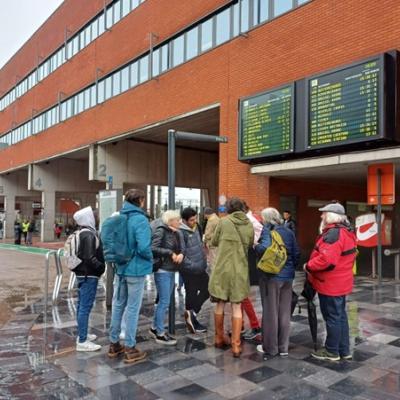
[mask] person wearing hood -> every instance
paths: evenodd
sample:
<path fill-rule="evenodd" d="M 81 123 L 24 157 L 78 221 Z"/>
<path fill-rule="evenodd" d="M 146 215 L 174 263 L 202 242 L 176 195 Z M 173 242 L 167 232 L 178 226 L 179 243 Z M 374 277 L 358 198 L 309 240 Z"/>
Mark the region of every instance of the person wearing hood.
<path fill-rule="evenodd" d="M 249 296 L 250 286 L 249 282 L 248 253 L 249 247 L 253 245 L 254 237 L 254 228 L 244 212 L 244 204 L 242 200 L 238 198 L 232 198 L 227 201 L 226 206 L 228 215 L 220 220 L 212 239 L 212 245 L 219 248 L 214 268 L 212 270 L 209 285 L 209 291 L 212 301 L 217 303 L 214 314 L 215 326 L 215 347 L 222 348 L 229 343 L 229 338 L 224 335 L 224 309 L 227 302 L 232 303 L 232 333 L 231 340 L 232 352 L 234 357 L 239 357 L 241 352 L 241 345 L 240 336 L 242 328 L 242 317 L 241 302 Z"/>
<path fill-rule="evenodd" d="M 337 361 L 341 359 L 351 359 L 348 318 L 346 311 L 346 296 L 352 292 L 353 284 L 353 267 L 357 252 L 356 245 L 356 236 L 349 222 L 342 205 L 336 202 L 319 209 L 322 213 L 321 217 L 320 234 L 317 239 L 316 244 L 307 263 L 302 267 L 308 274 L 308 278 L 312 286 L 319 295 L 320 309 L 326 324 L 327 335 L 324 348 L 311 353 L 311 357 L 321 360 Z"/>
<path fill-rule="evenodd" d="M 101 242 L 97 234 L 95 218 L 92 208 L 88 206 L 76 212 L 73 217 L 79 227 L 79 246 L 77 256 L 83 261 L 72 271 L 76 274 L 78 286 L 77 320 L 78 328 L 78 334 L 76 350 L 85 352 L 98 350 L 102 347 L 92 342 L 96 339 L 96 335 L 88 334 L 88 327 L 89 315 L 94 303 L 96 295 L 98 282 L 99 277 L 104 273 L 105 267 Z"/>
<path fill-rule="evenodd" d="M 192 207 L 187 207 L 181 211 L 182 222 L 180 228 L 180 232 L 182 236 L 182 251 L 184 258 L 180 270 L 184 283 L 186 292 L 185 301 L 185 311 L 184 316 L 187 328 L 192 333 L 203 333 L 207 331 L 206 327 L 201 324 L 197 319 L 197 315 L 200 311 L 203 304 L 209 297 L 208 287 L 209 277 L 206 271 L 207 267 L 207 262 L 202 239 L 202 233 L 200 227 L 197 222 L 197 213 Z"/>
<path fill-rule="evenodd" d="M 127 217 L 127 226 L 128 242 L 129 246 L 132 251 L 132 258 L 125 264 L 117 264 L 116 275 L 114 281 L 114 293 L 112 303 L 112 311 L 110 329 L 110 344 L 108 355 L 111 358 L 115 358 L 124 352 L 124 363 L 134 363 L 143 359 L 147 356 L 146 352 L 139 350 L 136 346 L 136 335 L 140 310 L 143 296 L 146 276 L 152 272 L 153 259 L 151 249 L 151 231 L 149 222 L 143 207 L 145 203 L 145 194 L 142 190 L 136 189 L 130 189 L 125 194 L 125 199 L 120 214 L 125 214 Z M 124 312 L 126 310 L 126 319 L 125 346 L 121 345 L 119 341 L 121 332 L 121 324 Z"/>
<path fill-rule="evenodd" d="M 277 275 L 268 274 L 260 271 L 260 281 L 259 281 L 263 312 L 262 317 L 262 337 L 263 343 L 257 346 L 257 351 L 265 353 L 265 357 L 273 357 L 279 354 L 281 356 L 288 356 L 292 293 L 292 286 L 295 275 L 295 269 L 298 263 L 300 256 L 300 251 L 293 231 L 284 226 L 284 222 L 279 212 L 274 208 L 266 208 L 261 212 L 264 225 L 259 241 L 255 248 L 257 255 L 261 258 L 267 248 L 271 246 L 272 240 L 271 230 L 275 230 L 281 237 L 286 249 L 287 255 L 286 263 Z"/>

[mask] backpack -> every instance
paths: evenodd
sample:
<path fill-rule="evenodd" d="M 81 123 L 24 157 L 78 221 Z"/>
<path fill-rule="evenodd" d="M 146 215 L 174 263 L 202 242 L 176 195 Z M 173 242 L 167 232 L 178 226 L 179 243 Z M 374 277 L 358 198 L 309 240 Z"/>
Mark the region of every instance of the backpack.
<path fill-rule="evenodd" d="M 257 268 L 266 273 L 277 275 L 281 271 L 285 264 L 287 259 L 287 251 L 281 236 L 279 233 L 274 230 L 270 230 L 271 238 L 271 244 L 265 251 L 263 255 L 257 264 Z"/>
<path fill-rule="evenodd" d="M 80 242 L 80 233 L 84 231 L 89 231 L 89 229 L 83 228 L 84 229 L 74 231 L 71 235 L 69 235 L 64 245 L 64 259 L 65 257 L 67 267 L 72 271 L 83 261 L 78 257 L 79 246 Z M 97 246 L 97 240 L 96 242 L 96 248 Z"/>
<path fill-rule="evenodd" d="M 132 259 L 133 253 L 129 246 L 128 237 L 128 215 L 119 213 L 107 218 L 103 223 L 101 229 L 101 241 L 102 239 L 104 258 L 107 263 L 113 263 L 121 265 L 127 264 Z"/>

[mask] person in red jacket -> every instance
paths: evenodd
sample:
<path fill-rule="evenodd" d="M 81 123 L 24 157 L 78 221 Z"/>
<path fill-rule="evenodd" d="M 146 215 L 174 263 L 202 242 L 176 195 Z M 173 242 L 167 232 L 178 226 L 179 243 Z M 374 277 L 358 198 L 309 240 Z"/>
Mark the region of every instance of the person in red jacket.
<path fill-rule="evenodd" d="M 353 274 L 352 269 L 356 255 L 356 236 L 349 223 L 343 206 L 339 203 L 331 203 L 318 210 L 322 212 L 320 230 L 321 234 L 317 239 L 316 244 L 308 262 L 304 265 L 304 269 L 308 274 L 308 279 L 319 296 L 321 311 L 326 324 L 327 336 L 324 349 L 311 353 L 312 357 L 321 360 L 337 361 L 341 359 L 351 359 L 349 336 L 349 327 L 346 309 L 346 296 L 352 292 L 353 284 Z"/>

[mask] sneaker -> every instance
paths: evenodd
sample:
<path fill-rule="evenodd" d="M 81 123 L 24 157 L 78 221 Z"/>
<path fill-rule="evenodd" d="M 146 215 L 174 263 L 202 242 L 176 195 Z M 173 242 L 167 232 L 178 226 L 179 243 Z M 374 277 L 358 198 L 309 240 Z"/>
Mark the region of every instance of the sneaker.
<path fill-rule="evenodd" d="M 203 333 L 207 332 L 207 328 L 198 321 L 196 315 L 195 317 L 193 313 L 192 316 L 192 322 L 195 329 L 195 333 Z"/>
<path fill-rule="evenodd" d="M 343 360 L 352 360 L 353 358 L 353 357 L 351 353 L 346 355 L 342 355 L 339 357 Z"/>
<path fill-rule="evenodd" d="M 146 358 L 147 354 L 146 352 L 141 351 L 134 347 L 126 347 L 125 349 L 125 353 L 124 362 L 127 363 L 134 363 L 142 360 Z"/>
<path fill-rule="evenodd" d="M 86 342 L 87 341 L 88 341 L 92 342 L 97 339 L 97 335 L 93 334 L 87 334 Z M 79 338 L 78 336 L 76 340 L 77 344 L 79 343 Z"/>
<path fill-rule="evenodd" d="M 324 348 L 310 354 L 314 358 L 320 360 L 339 361 L 340 359 L 339 355 L 328 352 L 325 348 Z"/>
<path fill-rule="evenodd" d="M 259 344 L 261 345 L 257 345 L 257 346 L 256 348 L 257 352 L 264 354 L 265 353 L 263 349 L 263 345 Z"/>
<path fill-rule="evenodd" d="M 82 343 L 78 342 L 76 346 L 76 351 L 83 352 L 90 352 L 97 351 L 101 349 L 101 346 L 86 340 L 86 341 Z"/>
<path fill-rule="evenodd" d="M 115 343 L 110 343 L 110 345 L 108 353 L 108 357 L 111 358 L 115 358 L 119 356 L 120 354 L 124 353 L 125 349 L 119 342 Z"/>
<path fill-rule="evenodd" d="M 125 332 L 123 331 L 122 330 L 119 336 L 120 341 L 121 340 L 125 340 L 126 336 Z"/>
<path fill-rule="evenodd" d="M 193 323 L 193 319 L 195 318 L 192 311 L 190 310 L 185 310 L 184 315 L 186 326 L 190 333 L 196 333 L 195 327 Z"/>
<path fill-rule="evenodd" d="M 288 357 L 288 352 L 281 352 L 278 354 L 282 357 Z"/>
<path fill-rule="evenodd" d="M 257 338 L 257 336 L 261 335 L 261 328 L 251 328 L 244 332 L 243 337 L 244 340 L 252 340 Z"/>
<path fill-rule="evenodd" d="M 155 340 L 157 344 L 172 345 L 170 346 L 175 345 L 177 344 L 177 340 L 166 333 L 162 334 L 164 335 L 157 335 Z"/>
<path fill-rule="evenodd" d="M 155 339 L 156 339 L 157 335 L 157 330 L 154 328 L 150 327 L 149 332 L 150 336 Z"/>

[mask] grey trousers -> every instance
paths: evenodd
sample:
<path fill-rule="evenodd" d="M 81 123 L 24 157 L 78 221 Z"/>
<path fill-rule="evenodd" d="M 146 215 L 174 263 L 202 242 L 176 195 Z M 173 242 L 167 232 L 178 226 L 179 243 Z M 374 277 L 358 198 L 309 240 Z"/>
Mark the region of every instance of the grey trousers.
<path fill-rule="evenodd" d="M 263 348 L 265 353 L 274 356 L 280 353 L 287 353 L 289 345 L 290 324 L 291 312 L 292 288 L 292 281 L 280 281 L 263 278 L 260 279 L 260 291 L 263 309 L 262 320 L 262 326 Z"/>

